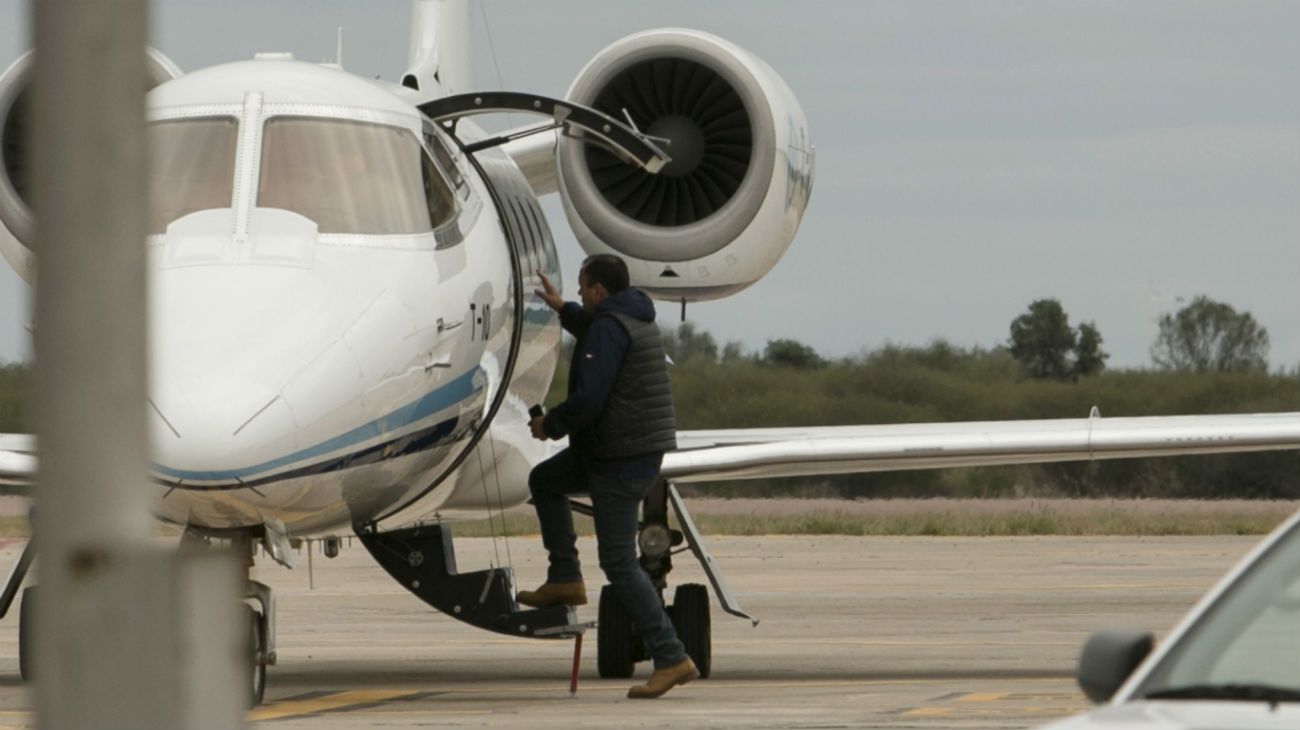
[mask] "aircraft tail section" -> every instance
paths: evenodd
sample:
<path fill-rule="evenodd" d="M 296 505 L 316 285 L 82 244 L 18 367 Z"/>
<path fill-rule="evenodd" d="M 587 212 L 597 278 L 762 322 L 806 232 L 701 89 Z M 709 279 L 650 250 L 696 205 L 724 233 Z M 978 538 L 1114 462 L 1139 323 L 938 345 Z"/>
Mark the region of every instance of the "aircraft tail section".
<path fill-rule="evenodd" d="M 469 0 L 412 0 L 412 4 L 408 68 L 402 78 L 402 84 L 431 94 L 448 95 L 472 91 L 472 72 Z"/>

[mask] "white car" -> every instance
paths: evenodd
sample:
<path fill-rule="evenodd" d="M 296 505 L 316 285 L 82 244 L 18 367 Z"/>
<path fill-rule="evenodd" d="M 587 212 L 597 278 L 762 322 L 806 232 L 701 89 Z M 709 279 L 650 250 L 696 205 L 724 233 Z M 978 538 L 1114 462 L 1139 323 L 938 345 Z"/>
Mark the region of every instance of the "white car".
<path fill-rule="evenodd" d="M 1154 653 L 1151 633 L 1127 630 L 1102 631 L 1088 638 L 1078 666 L 1078 682 L 1089 699 L 1102 704 L 1088 713 L 1046 726 L 1043 730 L 1153 730 L 1199 729 L 1300 730 L 1300 515 L 1296 513 L 1243 559 L 1184 619 Z"/>

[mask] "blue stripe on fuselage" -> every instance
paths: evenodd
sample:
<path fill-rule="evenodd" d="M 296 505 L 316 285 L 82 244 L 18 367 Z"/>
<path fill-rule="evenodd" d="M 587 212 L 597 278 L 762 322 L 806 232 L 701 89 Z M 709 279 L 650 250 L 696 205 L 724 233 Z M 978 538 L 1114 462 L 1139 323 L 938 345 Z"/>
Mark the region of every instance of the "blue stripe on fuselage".
<path fill-rule="evenodd" d="M 277 468 L 334 452 L 387 434 L 412 424 L 472 397 L 482 389 L 484 385 L 475 383 L 475 377 L 479 375 L 481 369 L 475 368 L 430 393 L 379 418 L 314 446 L 259 464 L 239 469 L 203 472 L 179 470 L 155 463 L 152 468 L 159 474 L 180 480 L 197 481 L 215 481 L 244 480 Z"/>

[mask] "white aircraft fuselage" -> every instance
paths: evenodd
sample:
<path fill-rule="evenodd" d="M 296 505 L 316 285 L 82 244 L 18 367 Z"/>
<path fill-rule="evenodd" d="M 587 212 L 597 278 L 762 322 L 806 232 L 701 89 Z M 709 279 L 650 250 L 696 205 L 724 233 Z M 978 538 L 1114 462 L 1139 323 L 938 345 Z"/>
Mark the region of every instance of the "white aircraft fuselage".
<path fill-rule="evenodd" d="M 554 371 L 559 333 L 555 314 L 532 295 L 538 269 L 559 282 L 558 260 L 542 211 L 514 163 L 501 151 L 478 155 L 511 219 L 503 222 L 487 183 L 463 153 L 414 107 L 428 95 L 274 53 L 191 73 L 156 87 L 148 96 L 154 185 L 149 246 L 152 438 L 160 517 L 174 523 L 218 530 L 254 527 L 276 518 L 293 534 L 323 533 L 390 517 L 398 523 L 435 515 L 446 518 L 519 503 L 527 496 L 526 469 L 545 454 L 545 445 L 528 438 L 527 409 L 543 399 Z M 516 291 L 506 231 L 516 236 L 526 295 L 518 353 L 512 352 Z M 497 418 L 483 422 L 513 353 L 518 357 Z M 474 135 L 463 120 L 457 133 Z"/>
<path fill-rule="evenodd" d="M 150 50 L 147 105 L 152 169 L 148 229 L 151 479 L 161 519 L 205 531 L 337 536 L 361 525 L 384 530 L 418 521 L 479 518 L 527 499 L 527 471 L 557 446 L 530 438 L 527 409 L 543 400 L 554 376 L 560 333 L 556 314 L 534 295 L 540 272 L 560 284 L 559 259 L 537 196 L 558 192 L 570 226 L 587 254 L 616 252 L 627 262 L 633 284 L 672 304 L 728 297 L 761 279 L 783 255 L 799 227 L 811 190 L 815 158 L 802 109 L 784 81 L 759 58 L 711 34 L 685 29 L 648 30 L 616 41 L 592 58 L 561 101 L 529 94 L 470 93 L 468 3 L 458 0 L 412 0 L 410 66 L 398 84 L 352 76 L 336 64 L 308 64 L 277 52 L 184 74 L 161 53 Z M 29 283 L 40 251 L 31 209 L 29 126 L 31 55 L 16 60 L 0 77 L 0 252 Z M 467 117 L 504 108 L 543 116 L 545 122 L 490 138 Z M 0 448 L 0 476 L 31 473 L 36 443 L 21 435 L 7 435 Z"/>

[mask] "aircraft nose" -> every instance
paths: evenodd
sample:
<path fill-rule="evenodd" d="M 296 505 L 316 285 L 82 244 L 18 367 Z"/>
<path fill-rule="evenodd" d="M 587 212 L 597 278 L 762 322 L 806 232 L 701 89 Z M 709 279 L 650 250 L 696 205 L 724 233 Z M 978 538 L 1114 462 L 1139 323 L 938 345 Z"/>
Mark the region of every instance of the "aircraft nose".
<path fill-rule="evenodd" d="M 292 451 L 295 431 L 290 411 L 273 389 L 253 380 L 225 374 L 212 374 L 199 378 L 185 378 L 160 384 L 151 397 L 155 468 L 166 478 L 186 482 L 215 482 L 248 481 L 273 468 L 276 457 Z"/>
<path fill-rule="evenodd" d="M 150 285 L 152 413 L 156 469 L 169 480 L 229 483 L 259 478 L 292 451 L 298 436 L 293 414 L 281 395 L 287 383 L 338 338 L 337 317 L 332 316 L 330 295 L 314 272 L 315 223 L 285 211 L 255 209 L 249 215 L 247 239 L 232 237 L 233 215 L 230 210 L 200 211 L 171 223 L 161 246 L 152 250 Z"/>

